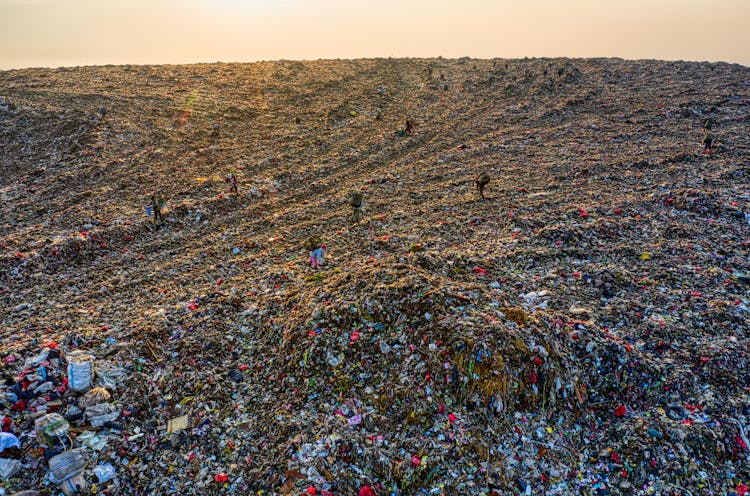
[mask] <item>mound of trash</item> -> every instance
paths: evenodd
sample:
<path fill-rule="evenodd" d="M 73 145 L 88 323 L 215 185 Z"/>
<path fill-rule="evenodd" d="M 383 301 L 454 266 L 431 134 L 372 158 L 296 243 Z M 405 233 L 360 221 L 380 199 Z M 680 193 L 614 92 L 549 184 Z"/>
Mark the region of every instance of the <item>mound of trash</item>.
<path fill-rule="evenodd" d="M 0 71 L 0 358 L 4 380 L 0 408 L 0 495 L 171 494 L 388 495 L 439 494 L 715 494 L 748 494 L 750 276 L 749 69 L 738 65 L 683 62 L 545 59 L 370 59 L 177 66 L 118 66 Z"/>

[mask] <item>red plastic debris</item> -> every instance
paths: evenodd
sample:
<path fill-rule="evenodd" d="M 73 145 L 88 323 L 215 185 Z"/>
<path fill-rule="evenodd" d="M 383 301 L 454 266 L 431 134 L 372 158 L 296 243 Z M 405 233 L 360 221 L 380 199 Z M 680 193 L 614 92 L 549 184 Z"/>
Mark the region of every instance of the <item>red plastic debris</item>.
<path fill-rule="evenodd" d="M 359 496 L 376 496 L 376 495 L 373 489 L 368 485 L 364 485 L 359 491 Z"/>
<path fill-rule="evenodd" d="M 748 449 L 748 447 L 744 440 L 739 435 L 735 437 L 735 439 L 738 445 L 743 449 Z"/>

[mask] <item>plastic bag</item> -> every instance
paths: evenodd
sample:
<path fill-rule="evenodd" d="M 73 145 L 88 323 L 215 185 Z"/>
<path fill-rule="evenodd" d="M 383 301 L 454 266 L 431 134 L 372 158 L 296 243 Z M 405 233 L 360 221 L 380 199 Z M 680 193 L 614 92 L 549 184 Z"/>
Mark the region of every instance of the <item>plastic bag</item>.
<path fill-rule="evenodd" d="M 0 458 L 0 477 L 7 480 L 21 470 L 22 465 L 19 461 L 14 459 Z"/>
<path fill-rule="evenodd" d="M 48 463 L 51 474 L 56 481 L 64 481 L 82 472 L 86 465 L 87 461 L 83 451 L 78 449 L 59 454 L 51 458 Z"/>
<path fill-rule="evenodd" d="M 20 448 L 21 446 L 20 442 L 16 436 L 12 433 L 0 432 L 0 453 L 7 449 L 13 447 Z"/>
<path fill-rule="evenodd" d="M 86 391 L 91 387 L 93 376 L 93 364 L 94 358 L 90 355 L 79 353 L 73 353 L 69 358 L 67 372 L 70 388 L 75 391 Z"/>
<path fill-rule="evenodd" d="M 105 388 L 101 387 L 96 387 L 86 392 L 79 400 L 78 404 L 80 408 L 85 409 L 92 406 L 102 403 L 106 403 L 111 399 L 111 395 Z"/>
<path fill-rule="evenodd" d="M 104 483 L 112 479 L 116 476 L 116 470 L 114 466 L 108 463 L 106 464 L 101 464 L 94 468 L 94 472 L 98 479 L 100 484 Z"/>
<path fill-rule="evenodd" d="M 85 493 L 88 488 L 88 484 L 84 478 L 82 473 L 78 473 L 65 480 L 60 483 L 60 487 L 66 496 L 71 496 L 76 494 L 80 491 L 81 493 Z"/>
<path fill-rule="evenodd" d="M 35 431 L 39 437 L 43 439 L 45 443 L 51 446 L 55 444 L 60 438 L 66 436 L 70 427 L 69 423 L 59 414 L 55 413 L 49 413 L 35 420 Z"/>
<path fill-rule="evenodd" d="M 77 440 L 81 445 L 86 447 L 94 451 L 100 451 L 106 446 L 107 442 L 106 436 L 99 436 L 96 432 L 90 431 L 85 431 L 78 435 Z"/>
<path fill-rule="evenodd" d="M 90 424 L 94 427 L 100 427 L 107 423 L 115 420 L 119 417 L 120 413 L 119 409 L 115 405 L 108 403 L 102 403 L 88 407 L 85 412 L 85 416 L 89 419 Z"/>

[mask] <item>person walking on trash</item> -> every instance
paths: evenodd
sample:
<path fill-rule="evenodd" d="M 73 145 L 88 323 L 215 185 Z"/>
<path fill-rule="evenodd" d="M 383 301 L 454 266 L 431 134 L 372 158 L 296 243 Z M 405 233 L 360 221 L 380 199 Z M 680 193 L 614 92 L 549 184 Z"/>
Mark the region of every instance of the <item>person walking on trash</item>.
<path fill-rule="evenodd" d="M 230 192 L 232 192 L 236 194 L 238 194 L 238 188 L 237 177 L 236 172 L 232 171 L 227 174 L 225 181 L 230 184 Z"/>
<path fill-rule="evenodd" d="M 146 208 L 146 212 L 152 219 L 153 225 L 155 228 L 158 227 L 159 223 L 163 221 L 163 216 L 166 204 L 162 198 L 156 198 L 154 194 L 151 197 L 151 204 Z"/>
<path fill-rule="evenodd" d="M 320 247 L 310 252 L 309 258 L 310 264 L 312 268 L 317 269 L 323 262 L 324 257 L 326 252 L 326 245 L 322 244 Z"/>
<path fill-rule="evenodd" d="M 364 203 L 363 196 L 361 192 L 356 190 L 352 190 L 349 194 L 348 201 L 349 205 L 352 207 L 352 214 L 350 220 L 351 223 L 357 223 L 361 220 Z"/>

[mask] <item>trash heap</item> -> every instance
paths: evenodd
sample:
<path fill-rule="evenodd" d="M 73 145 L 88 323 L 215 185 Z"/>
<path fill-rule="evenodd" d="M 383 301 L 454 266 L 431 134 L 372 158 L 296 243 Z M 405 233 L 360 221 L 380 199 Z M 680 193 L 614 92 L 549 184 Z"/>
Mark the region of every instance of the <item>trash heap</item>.
<path fill-rule="evenodd" d="M 118 66 L 0 72 L 0 333 L 0 358 L 5 379 L 0 442 L 0 494 L 222 494 L 399 496 L 417 494 L 746 495 L 750 484 L 750 366 L 750 240 L 748 69 L 737 65 L 647 61 L 540 59 L 516 60 L 364 60 L 174 66 Z"/>
<path fill-rule="evenodd" d="M 126 372 L 110 365 L 97 366 L 94 356 L 79 349 L 65 355 L 56 342 L 50 341 L 25 359 L 19 352 L 8 354 L 3 361 L 5 378 L 2 434 L 3 450 L 0 454 L 1 477 L 6 480 L 14 477 L 17 487 L 25 487 L 30 490 L 46 487 L 46 491 L 57 494 L 61 491 L 67 495 L 99 490 L 106 492 L 111 484 L 116 484 L 117 469 L 109 462 L 107 445 L 123 431 L 119 422 L 122 412 L 121 406 L 113 402 L 111 391 L 116 391 L 118 381 L 121 385 Z"/>

